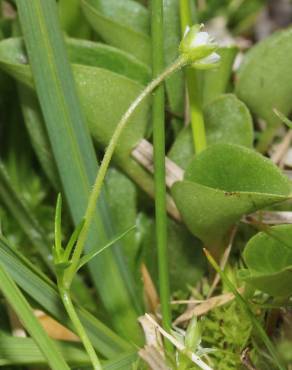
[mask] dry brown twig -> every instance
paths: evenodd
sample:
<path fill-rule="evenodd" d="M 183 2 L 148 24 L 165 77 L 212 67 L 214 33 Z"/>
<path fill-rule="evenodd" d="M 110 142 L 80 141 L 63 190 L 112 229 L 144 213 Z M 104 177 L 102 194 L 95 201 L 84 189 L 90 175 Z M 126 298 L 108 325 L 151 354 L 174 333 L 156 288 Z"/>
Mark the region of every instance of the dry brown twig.
<path fill-rule="evenodd" d="M 174 325 L 178 325 L 184 322 L 191 320 L 193 316 L 201 316 L 207 313 L 213 309 L 220 306 L 227 304 L 235 298 L 233 294 L 234 293 L 224 293 L 224 294 L 216 296 L 213 297 L 206 300 L 202 303 L 197 305 L 194 307 L 190 308 L 181 315 L 175 320 Z M 241 294 L 244 290 L 243 288 L 239 288 L 238 290 Z"/>
<path fill-rule="evenodd" d="M 148 309 L 146 309 L 152 313 L 156 313 L 159 305 L 159 297 L 156 289 L 150 274 L 145 264 L 143 263 L 142 262 L 141 268 L 141 272 L 143 283 L 144 292 L 146 304 L 148 307 Z"/>
<path fill-rule="evenodd" d="M 245 348 L 247 349 L 244 349 L 241 355 L 241 361 L 244 366 L 249 370 L 257 370 L 252 363 L 252 362 L 249 355 L 249 348 Z"/>

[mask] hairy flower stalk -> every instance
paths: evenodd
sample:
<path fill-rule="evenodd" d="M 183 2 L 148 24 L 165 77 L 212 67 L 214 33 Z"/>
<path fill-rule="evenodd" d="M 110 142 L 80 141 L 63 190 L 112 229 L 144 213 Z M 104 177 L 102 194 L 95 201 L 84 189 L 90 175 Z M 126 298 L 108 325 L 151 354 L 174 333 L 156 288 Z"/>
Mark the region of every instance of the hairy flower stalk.
<path fill-rule="evenodd" d="M 218 46 L 213 39 L 209 37 L 208 33 L 201 31 L 202 26 L 195 25 L 187 31 L 179 47 L 180 55 L 177 60 L 160 75 L 149 83 L 141 93 L 131 104 L 120 120 L 117 126 L 106 150 L 97 175 L 93 189 L 90 196 L 85 214 L 85 218 L 84 225 L 81 231 L 74 250 L 72 259 L 72 263 L 65 273 L 64 280 L 67 289 L 69 289 L 78 266 L 79 260 L 83 251 L 93 217 L 96 205 L 104 180 L 108 168 L 119 139 L 129 120 L 137 108 L 152 91 L 160 84 L 172 74 L 187 65 L 202 66 L 208 69 L 218 62 L 218 57 L 214 52 Z"/>
<path fill-rule="evenodd" d="M 92 220 L 94 216 L 96 205 L 106 174 L 108 168 L 119 139 L 122 133 L 136 109 L 144 100 L 148 96 L 166 79 L 172 74 L 187 65 L 194 65 L 199 64 L 205 66 L 209 66 L 217 62 L 217 58 L 214 54 L 217 45 L 211 40 L 206 32 L 200 32 L 201 26 L 193 26 L 186 34 L 180 45 L 180 55 L 176 61 L 157 77 L 149 83 L 136 99 L 131 104 L 120 120 L 109 143 L 102 161 L 91 193 L 89 199 L 87 208 L 85 213 L 84 222 L 79 229 L 76 235 L 77 241 L 69 263 L 64 265 L 61 257 L 67 252 L 62 252 L 60 237 L 60 227 L 56 227 L 56 246 L 55 254 L 57 265 L 62 270 L 57 273 L 58 277 L 58 285 L 64 305 L 75 327 L 77 333 L 80 337 L 85 347 L 93 365 L 94 369 L 98 370 L 102 369 L 99 360 L 81 323 L 75 310 L 71 300 L 70 291 L 71 284 L 80 264 L 80 259 L 85 245 Z M 56 224 L 60 223 L 60 206 L 57 207 Z M 69 242 L 69 252 L 66 257 L 68 258 L 74 244 Z"/>

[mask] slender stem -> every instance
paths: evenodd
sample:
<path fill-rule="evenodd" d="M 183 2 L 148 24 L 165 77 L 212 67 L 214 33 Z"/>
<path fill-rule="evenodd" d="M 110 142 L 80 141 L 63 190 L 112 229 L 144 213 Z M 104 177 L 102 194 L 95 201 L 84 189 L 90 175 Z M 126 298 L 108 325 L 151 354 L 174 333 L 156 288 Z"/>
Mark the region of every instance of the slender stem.
<path fill-rule="evenodd" d="M 187 62 L 183 57 L 179 57 L 172 65 L 165 69 L 163 73 L 150 82 L 135 100 L 131 104 L 120 120 L 112 136 L 102 161 L 91 193 L 89 199 L 87 208 L 85 214 L 85 218 L 84 225 L 77 241 L 75 249 L 73 253 L 71 266 L 65 271 L 64 282 L 65 286 L 68 290 L 71 284 L 79 262 L 80 257 L 83 251 L 91 223 L 94 216 L 96 205 L 103 183 L 110 162 L 119 139 L 123 131 L 129 120 L 137 108 L 148 95 L 162 82 L 173 73 L 185 66 Z"/>
<path fill-rule="evenodd" d="M 163 328 L 170 332 L 171 326 L 170 290 L 169 285 L 168 256 L 167 247 L 167 222 L 166 199 L 165 168 L 165 105 L 164 86 L 162 85 L 156 89 L 152 102 L 153 141 L 154 153 L 154 172 L 155 194 L 155 207 L 156 239 L 158 255 L 159 286 L 162 318 Z M 152 61 L 153 79 L 160 75 L 164 68 L 163 17 L 163 0 L 152 0 L 151 7 L 151 22 L 152 44 Z M 165 345 L 171 349 L 170 343 L 166 340 Z"/>
<path fill-rule="evenodd" d="M 62 284 L 58 284 L 60 295 L 66 310 L 76 330 L 76 331 L 82 342 L 91 361 L 94 370 L 102 370 L 101 364 L 93 347 L 81 322 L 76 312 L 73 304 L 71 298 L 69 291 L 64 288 Z"/>
<path fill-rule="evenodd" d="M 202 103 L 201 99 L 199 86 L 198 82 L 197 73 L 195 69 L 191 67 L 186 69 L 186 79 L 190 105 L 190 110 L 191 122 L 193 141 L 195 153 L 198 153 L 205 149 L 207 145 L 206 138 L 205 127 L 202 109 Z M 192 25 L 191 13 L 190 0 L 180 0 L 180 6 L 181 28 L 183 35 L 187 27 Z"/>

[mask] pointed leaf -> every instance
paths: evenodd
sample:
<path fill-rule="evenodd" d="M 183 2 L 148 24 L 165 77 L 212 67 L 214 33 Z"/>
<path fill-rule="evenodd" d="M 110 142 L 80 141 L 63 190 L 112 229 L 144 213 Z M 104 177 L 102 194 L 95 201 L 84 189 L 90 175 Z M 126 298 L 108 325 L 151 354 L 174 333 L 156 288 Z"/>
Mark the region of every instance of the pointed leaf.
<path fill-rule="evenodd" d="M 80 224 L 76 227 L 70 238 L 70 239 L 66 247 L 65 246 L 64 256 L 63 256 L 65 261 L 68 261 L 72 252 L 74 246 L 77 240 L 84 225 L 85 220 L 82 220 Z"/>
<path fill-rule="evenodd" d="M 62 250 L 63 252 L 62 243 L 62 222 L 61 218 L 62 206 L 62 199 L 61 194 L 58 194 L 56 207 L 55 214 L 55 249 L 57 256 L 61 256 Z"/>
<path fill-rule="evenodd" d="M 125 236 L 131 231 L 135 229 L 137 227 L 134 225 L 108 243 L 103 247 L 96 251 L 92 251 L 91 253 L 87 254 L 81 258 L 78 266 L 78 270 L 87 263 L 94 258 L 110 247 Z"/>

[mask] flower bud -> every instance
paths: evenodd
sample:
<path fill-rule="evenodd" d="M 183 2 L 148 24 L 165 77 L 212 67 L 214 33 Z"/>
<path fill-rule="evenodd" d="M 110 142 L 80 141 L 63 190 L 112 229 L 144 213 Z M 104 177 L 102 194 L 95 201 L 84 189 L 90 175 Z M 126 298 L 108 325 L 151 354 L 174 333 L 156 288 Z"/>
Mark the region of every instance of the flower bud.
<path fill-rule="evenodd" d="M 214 40 L 207 32 L 201 31 L 203 25 L 195 25 L 190 28 L 187 28 L 183 39 L 180 44 L 179 49 L 182 57 L 189 63 L 196 63 L 211 55 L 214 54 L 207 63 L 202 63 L 203 67 L 209 64 L 213 64 L 215 59 L 218 63 L 218 54 L 214 53 L 217 48 L 218 46 Z"/>

